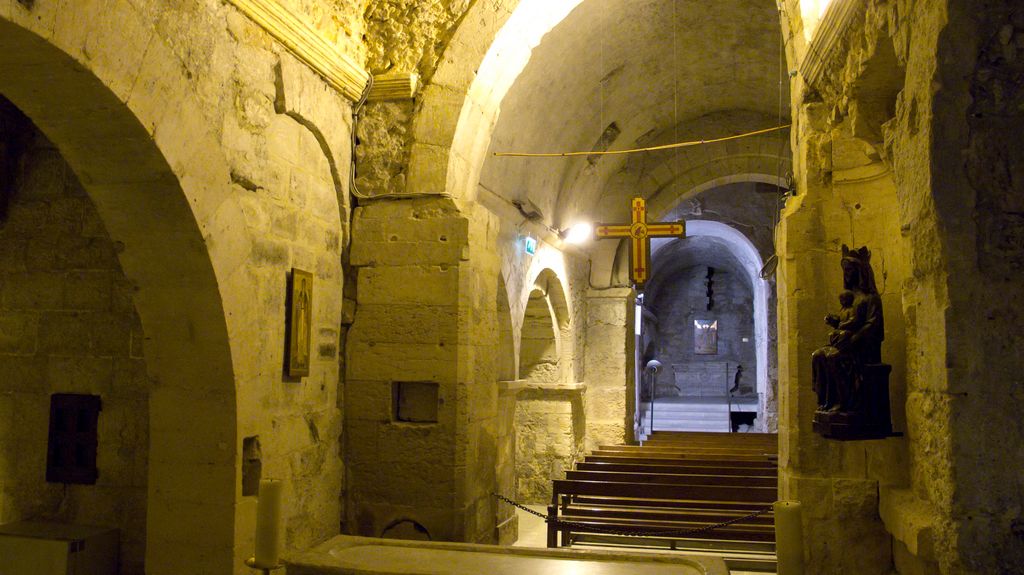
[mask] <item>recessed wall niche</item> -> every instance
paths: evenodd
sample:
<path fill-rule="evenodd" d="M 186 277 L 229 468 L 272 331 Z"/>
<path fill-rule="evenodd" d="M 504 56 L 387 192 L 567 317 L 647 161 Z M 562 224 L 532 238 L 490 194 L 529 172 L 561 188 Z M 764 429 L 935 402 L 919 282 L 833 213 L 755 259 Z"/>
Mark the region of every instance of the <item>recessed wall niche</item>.
<path fill-rule="evenodd" d="M 46 475 L 46 482 L 70 484 L 95 484 L 98 476 L 97 460 L 98 433 L 98 420 L 102 405 L 101 398 L 95 395 L 73 394 L 55 394 L 51 396 Z"/>
<path fill-rule="evenodd" d="M 439 392 L 439 385 L 435 382 L 393 382 L 393 420 L 401 422 L 434 423 L 438 422 Z"/>
<path fill-rule="evenodd" d="M 262 474 L 262 453 L 259 436 L 251 436 L 243 439 L 242 483 L 242 496 L 258 496 L 259 485 Z"/>

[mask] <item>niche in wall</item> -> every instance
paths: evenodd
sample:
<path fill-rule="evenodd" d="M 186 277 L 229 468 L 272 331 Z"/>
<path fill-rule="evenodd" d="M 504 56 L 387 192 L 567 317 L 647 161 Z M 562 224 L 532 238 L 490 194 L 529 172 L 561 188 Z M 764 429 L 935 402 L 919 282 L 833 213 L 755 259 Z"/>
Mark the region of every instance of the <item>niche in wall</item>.
<path fill-rule="evenodd" d="M 393 382 L 393 420 L 401 422 L 430 423 L 436 423 L 438 419 L 439 391 L 439 384 L 435 382 Z"/>
<path fill-rule="evenodd" d="M 95 395 L 73 394 L 55 394 L 51 396 L 46 475 L 46 482 L 73 484 L 95 484 L 98 477 L 97 458 L 98 436 L 98 419 L 102 404 L 100 397 Z"/>

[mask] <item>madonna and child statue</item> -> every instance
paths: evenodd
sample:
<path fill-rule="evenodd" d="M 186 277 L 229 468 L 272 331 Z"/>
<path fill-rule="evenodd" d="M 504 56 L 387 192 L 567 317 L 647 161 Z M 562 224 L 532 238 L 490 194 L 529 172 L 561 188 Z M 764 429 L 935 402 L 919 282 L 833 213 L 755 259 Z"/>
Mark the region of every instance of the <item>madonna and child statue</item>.
<path fill-rule="evenodd" d="M 812 355 L 813 388 L 817 395 L 818 408 L 813 419 L 813 430 L 827 438 L 845 440 L 886 438 L 893 435 L 890 415 L 888 382 L 891 366 L 881 362 L 881 347 L 884 336 L 884 326 L 882 304 L 870 262 L 870 251 L 865 247 L 853 250 L 843 244 L 841 261 L 844 289 L 839 295 L 840 311 L 826 316 L 825 321 L 831 328 L 828 338 L 828 344 L 816 350 Z"/>

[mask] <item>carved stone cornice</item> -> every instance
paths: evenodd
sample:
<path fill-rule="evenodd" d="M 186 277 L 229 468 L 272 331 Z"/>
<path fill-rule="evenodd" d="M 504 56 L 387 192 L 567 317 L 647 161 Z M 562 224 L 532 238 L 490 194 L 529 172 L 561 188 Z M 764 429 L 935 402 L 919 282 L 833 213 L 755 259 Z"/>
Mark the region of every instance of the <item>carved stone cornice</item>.
<path fill-rule="evenodd" d="M 850 37 L 860 26 L 864 19 L 867 3 L 862 0 L 833 0 L 821 18 L 800 68 L 800 72 L 807 84 L 820 92 L 826 93 L 830 92 L 828 85 L 831 80 L 827 76 L 828 70 L 843 70 L 850 42 Z"/>
<path fill-rule="evenodd" d="M 370 78 L 370 74 L 351 59 L 339 51 L 306 22 L 281 5 L 275 0 L 228 0 L 232 4 L 284 45 L 298 58 L 323 77 L 325 81 L 349 100 L 356 101 L 361 97 Z"/>
<path fill-rule="evenodd" d="M 390 73 L 374 76 L 374 82 L 368 96 L 368 101 L 382 101 L 410 99 L 414 97 L 418 88 L 419 78 L 417 74 L 406 72 L 390 72 Z"/>

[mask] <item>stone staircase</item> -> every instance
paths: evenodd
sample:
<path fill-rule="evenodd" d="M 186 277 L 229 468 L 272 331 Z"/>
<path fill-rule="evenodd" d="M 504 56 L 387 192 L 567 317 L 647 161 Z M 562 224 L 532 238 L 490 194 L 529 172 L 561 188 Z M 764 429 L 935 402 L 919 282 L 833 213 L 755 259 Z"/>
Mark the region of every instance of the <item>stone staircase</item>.
<path fill-rule="evenodd" d="M 653 404 L 653 430 L 658 431 L 721 432 L 730 432 L 730 425 L 729 406 L 725 399 L 683 398 L 659 398 Z M 646 417 L 650 418 L 650 404 L 646 403 L 644 411 Z M 648 423 L 651 419 L 645 419 L 644 429 L 650 430 Z"/>

